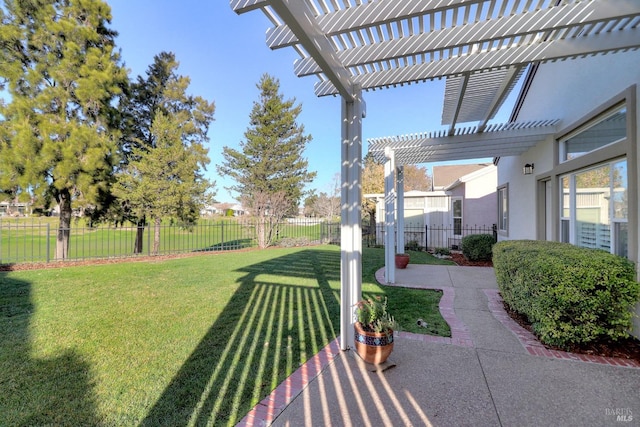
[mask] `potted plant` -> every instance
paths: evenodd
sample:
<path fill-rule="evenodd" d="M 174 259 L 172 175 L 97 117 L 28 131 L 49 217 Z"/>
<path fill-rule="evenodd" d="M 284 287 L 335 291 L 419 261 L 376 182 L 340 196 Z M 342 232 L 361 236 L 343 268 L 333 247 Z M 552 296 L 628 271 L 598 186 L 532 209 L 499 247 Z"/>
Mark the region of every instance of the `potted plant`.
<path fill-rule="evenodd" d="M 387 311 L 387 298 L 375 297 L 377 298 L 363 300 L 357 303 L 355 313 L 356 321 L 354 325 L 355 333 L 355 347 L 358 354 L 366 363 L 379 364 L 385 362 L 392 350 L 394 345 L 394 329 L 398 329 L 394 318 Z"/>
<path fill-rule="evenodd" d="M 407 266 L 410 260 L 410 258 L 409 254 L 405 253 L 399 253 L 395 255 L 395 264 L 396 268 L 401 269 L 405 269 Z"/>

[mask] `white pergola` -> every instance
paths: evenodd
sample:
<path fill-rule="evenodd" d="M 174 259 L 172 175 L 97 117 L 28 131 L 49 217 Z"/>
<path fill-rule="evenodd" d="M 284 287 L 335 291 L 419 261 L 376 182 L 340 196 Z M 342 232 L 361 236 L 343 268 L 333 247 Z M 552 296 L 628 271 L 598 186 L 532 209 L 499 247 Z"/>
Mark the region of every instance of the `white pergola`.
<path fill-rule="evenodd" d="M 239 14 L 260 9 L 274 25 L 266 33 L 266 44 L 273 49 L 292 47 L 301 56 L 293 65 L 298 77 L 314 75 L 320 80 L 315 84 L 316 96 L 339 95 L 342 99 L 342 129 L 341 306 L 340 347 L 347 350 L 353 341 L 353 306 L 361 297 L 361 235 L 360 218 L 361 188 L 362 124 L 365 108 L 361 92 L 445 78 L 446 84 L 442 121 L 449 129 L 441 133 L 374 139 L 370 150 L 379 159 L 385 161 L 385 184 L 388 221 L 386 227 L 393 227 L 393 205 L 402 210 L 402 165 L 434 161 L 518 155 L 555 131 L 555 121 L 536 123 L 510 123 L 496 127 L 489 124 L 527 65 L 640 48 L 640 0 L 230 0 L 231 8 Z M 393 240 L 387 246 L 387 272 L 393 272 Z M 477 122 L 476 126 L 460 128 L 457 123 Z M 395 243 L 402 252 L 405 243 L 401 240 Z"/>

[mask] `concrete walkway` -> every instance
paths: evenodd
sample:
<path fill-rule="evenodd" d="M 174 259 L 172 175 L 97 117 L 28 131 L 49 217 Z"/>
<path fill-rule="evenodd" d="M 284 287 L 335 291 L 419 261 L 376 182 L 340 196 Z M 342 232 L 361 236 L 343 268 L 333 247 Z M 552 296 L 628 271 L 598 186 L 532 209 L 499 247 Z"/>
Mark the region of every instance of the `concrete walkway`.
<path fill-rule="evenodd" d="M 613 426 L 640 426 L 640 364 L 634 361 L 580 355 L 548 350 L 503 311 L 492 268 L 448 266 L 409 265 L 407 269 L 396 271 L 397 286 L 444 290 L 439 309 L 453 330 L 451 339 L 399 332 L 390 360 L 397 366 L 386 370 L 374 372 L 351 351 L 339 351 L 337 340 L 333 342 L 285 381 L 246 416 L 239 425 L 314 426 Z M 376 276 L 380 282 L 384 276 L 382 269 Z"/>

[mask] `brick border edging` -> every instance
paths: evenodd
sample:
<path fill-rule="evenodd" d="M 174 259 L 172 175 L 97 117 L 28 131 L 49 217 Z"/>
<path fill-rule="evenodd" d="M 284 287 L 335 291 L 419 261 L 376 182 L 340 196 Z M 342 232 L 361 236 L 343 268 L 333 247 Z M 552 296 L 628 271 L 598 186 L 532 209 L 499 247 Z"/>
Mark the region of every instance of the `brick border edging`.
<path fill-rule="evenodd" d="M 244 416 L 242 420 L 235 425 L 238 426 L 263 426 L 270 425 L 284 410 L 309 384 L 314 379 L 326 368 L 341 351 L 339 347 L 339 342 L 337 337 L 315 355 L 309 359 L 292 374 L 281 383 L 266 397 Z"/>
<path fill-rule="evenodd" d="M 376 271 L 375 276 L 377 282 L 382 285 L 387 286 L 393 286 L 419 289 L 438 290 L 444 292 L 439 303 L 439 310 L 442 316 L 449 325 L 451 332 L 451 337 L 443 337 L 425 334 L 419 334 L 407 332 L 397 332 L 397 336 L 413 340 L 431 343 L 439 343 L 448 344 L 465 347 L 474 347 L 474 343 L 468 328 L 456 314 L 454 309 L 455 289 L 452 287 L 436 287 L 428 285 L 411 285 L 395 283 L 396 284 L 385 284 L 385 269 L 384 267 Z"/>
<path fill-rule="evenodd" d="M 530 355 L 566 360 L 579 361 L 621 367 L 636 368 L 640 368 L 640 361 L 611 357 L 606 357 L 575 353 L 550 349 L 546 347 L 530 332 L 521 326 L 511 318 L 505 310 L 503 305 L 503 301 L 497 289 L 483 289 L 484 292 L 488 299 L 488 307 L 493 316 L 517 337 L 521 344 Z"/>

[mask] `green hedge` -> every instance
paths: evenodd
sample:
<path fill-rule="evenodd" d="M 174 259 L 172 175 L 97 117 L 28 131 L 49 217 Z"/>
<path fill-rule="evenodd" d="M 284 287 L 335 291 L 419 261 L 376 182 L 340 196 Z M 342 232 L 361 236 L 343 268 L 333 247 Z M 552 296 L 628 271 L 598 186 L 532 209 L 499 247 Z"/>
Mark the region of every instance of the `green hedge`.
<path fill-rule="evenodd" d="M 493 264 L 499 288 L 505 303 L 515 311 L 527 316 L 536 334 L 543 343 L 568 348 L 573 344 L 587 343 L 602 337 L 608 337 L 614 340 L 628 336 L 632 326 L 632 310 L 640 297 L 640 285 L 635 280 L 635 266 L 629 260 L 600 250 L 587 249 L 564 243 L 540 241 L 502 241 L 493 246 Z"/>
<path fill-rule="evenodd" d="M 464 256 L 471 261 L 490 260 L 492 259 L 492 247 L 496 242 L 492 234 L 475 234 L 473 235 L 468 235 L 462 238 L 461 243 L 461 249 Z"/>

